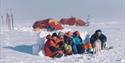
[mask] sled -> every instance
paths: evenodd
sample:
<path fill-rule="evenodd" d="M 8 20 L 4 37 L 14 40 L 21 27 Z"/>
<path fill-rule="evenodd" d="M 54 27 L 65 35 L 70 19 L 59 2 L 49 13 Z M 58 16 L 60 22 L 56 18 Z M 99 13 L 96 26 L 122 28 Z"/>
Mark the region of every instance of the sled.
<path fill-rule="evenodd" d="M 112 46 L 108 47 L 105 47 L 104 50 L 109 50 L 115 48 Z"/>

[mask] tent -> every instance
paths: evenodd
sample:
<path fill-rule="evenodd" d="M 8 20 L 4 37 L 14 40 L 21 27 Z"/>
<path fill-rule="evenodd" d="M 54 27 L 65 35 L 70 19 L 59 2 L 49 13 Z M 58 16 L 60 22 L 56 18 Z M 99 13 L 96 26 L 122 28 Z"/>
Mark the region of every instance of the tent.
<path fill-rule="evenodd" d="M 76 17 L 73 17 L 69 18 L 62 18 L 60 21 L 61 24 L 66 25 L 72 25 L 81 26 L 85 26 L 87 23 L 81 19 L 75 18 Z"/>
<path fill-rule="evenodd" d="M 47 29 L 48 30 L 52 30 L 50 31 L 55 30 L 59 30 L 64 29 L 60 23 L 60 22 L 57 21 L 57 20 L 50 18 L 42 20 L 40 20 L 37 21 L 33 24 L 37 24 L 36 27 L 38 26 L 38 27 Z M 35 26 L 32 27 L 35 28 Z"/>

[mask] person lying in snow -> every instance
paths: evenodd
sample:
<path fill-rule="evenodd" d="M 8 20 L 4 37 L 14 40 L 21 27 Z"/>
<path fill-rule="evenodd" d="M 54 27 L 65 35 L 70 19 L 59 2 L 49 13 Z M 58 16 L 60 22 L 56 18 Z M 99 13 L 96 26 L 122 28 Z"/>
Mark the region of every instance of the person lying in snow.
<path fill-rule="evenodd" d="M 73 34 L 73 36 L 74 42 L 72 47 L 73 49 L 73 53 L 76 54 L 82 54 L 83 53 L 82 46 L 82 39 L 80 35 L 80 32 L 79 31 L 75 31 Z"/>
<path fill-rule="evenodd" d="M 94 34 L 91 36 L 90 41 L 92 45 L 92 47 L 95 47 L 94 44 L 95 41 L 99 39 L 101 42 L 101 49 L 103 50 L 106 46 L 107 37 L 103 34 L 101 30 L 99 29 L 100 30 L 96 30 Z"/>
<path fill-rule="evenodd" d="M 58 38 L 54 33 L 51 37 L 51 35 L 47 35 L 46 40 L 47 38 L 47 40 L 44 47 L 45 56 L 54 57 L 59 57 L 63 56 L 63 52 L 59 47 L 58 42 L 59 44 L 59 39 Z"/>

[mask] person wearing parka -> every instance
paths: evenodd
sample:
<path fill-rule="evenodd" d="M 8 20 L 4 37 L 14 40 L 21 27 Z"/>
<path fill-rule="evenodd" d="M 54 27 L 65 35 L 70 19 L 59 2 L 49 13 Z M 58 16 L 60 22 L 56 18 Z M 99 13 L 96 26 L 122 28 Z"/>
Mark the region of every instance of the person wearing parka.
<path fill-rule="evenodd" d="M 94 44 L 95 41 L 99 39 L 100 41 L 101 39 L 101 49 L 104 49 L 106 46 L 107 37 L 104 35 L 100 29 L 99 29 L 97 30 L 96 30 L 94 34 L 91 36 L 90 41 L 92 45 L 92 47 L 95 47 Z"/>
<path fill-rule="evenodd" d="M 65 50 L 66 48 L 65 54 L 68 55 L 72 55 L 73 51 L 72 53 L 72 47 L 74 40 L 73 42 L 72 32 L 70 31 L 68 31 L 64 36 Z"/>
<path fill-rule="evenodd" d="M 83 53 L 82 46 L 82 38 L 80 36 L 80 32 L 79 31 L 75 31 L 73 34 L 74 43 L 72 47 L 73 49 L 73 53 L 75 54 L 79 54 Z"/>
<path fill-rule="evenodd" d="M 64 33 L 60 31 L 59 33 L 58 31 L 58 37 L 60 41 L 58 44 L 60 45 L 60 49 L 64 51 L 64 55 L 66 50 L 65 48 L 64 37 Z"/>
<path fill-rule="evenodd" d="M 46 39 L 47 37 L 47 40 L 44 47 L 45 56 L 54 57 L 59 57 L 63 56 L 63 52 L 59 47 L 55 41 L 56 39 L 56 37 L 51 37 L 51 35 L 47 35 Z M 53 40 L 53 38 L 54 38 L 54 39 Z"/>

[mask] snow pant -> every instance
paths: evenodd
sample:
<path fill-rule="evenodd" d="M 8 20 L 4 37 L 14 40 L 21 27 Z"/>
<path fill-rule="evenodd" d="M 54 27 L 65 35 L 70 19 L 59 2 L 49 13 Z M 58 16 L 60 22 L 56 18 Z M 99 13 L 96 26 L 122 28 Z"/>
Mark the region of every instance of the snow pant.
<path fill-rule="evenodd" d="M 63 51 L 60 49 L 56 48 L 52 46 L 48 48 L 50 48 L 50 49 L 53 53 L 51 57 L 57 57 L 58 58 L 63 56 Z"/>
<path fill-rule="evenodd" d="M 75 44 L 72 46 L 73 50 L 74 55 L 75 54 L 79 54 L 83 53 L 82 46 L 81 44 Z"/>
<path fill-rule="evenodd" d="M 73 53 L 73 54 L 77 54 L 78 53 L 77 46 L 76 45 L 72 45 Z"/>
<path fill-rule="evenodd" d="M 101 42 L 102 44 L 101 40 L 96 40 L 94 43 L 95 48 L 94 46 L 93 51 L 95 53 L 96 53 L 100 52 L 101 48 Z"/>
<path fill-rule="evenodd" d="M 106 42 L 101 42 L 101 49 L 103 50 L 106 46 Z"/>
<path fill-rule="evenodd" d="M 55 58 L 53 57 L 59 58 L 63 56 L 63 54 L 61 50 L 57 51 L 52 53 L 55 53 L 50 57 L 52 57 Z"/>
<path fill-rule="evenodd" d="M 59 48 L 64 51 L 65 51 L 65 43 L 64 42 L 60 42 L 59 44 Z"/>
<path fill-rule="evenodd" d="M 72 53 L 72 49 L 71 45 L 67 44 L 64 45 L 65 50 L 65 52 L 64 50 L 65 55 L 71 55 Z"/>

